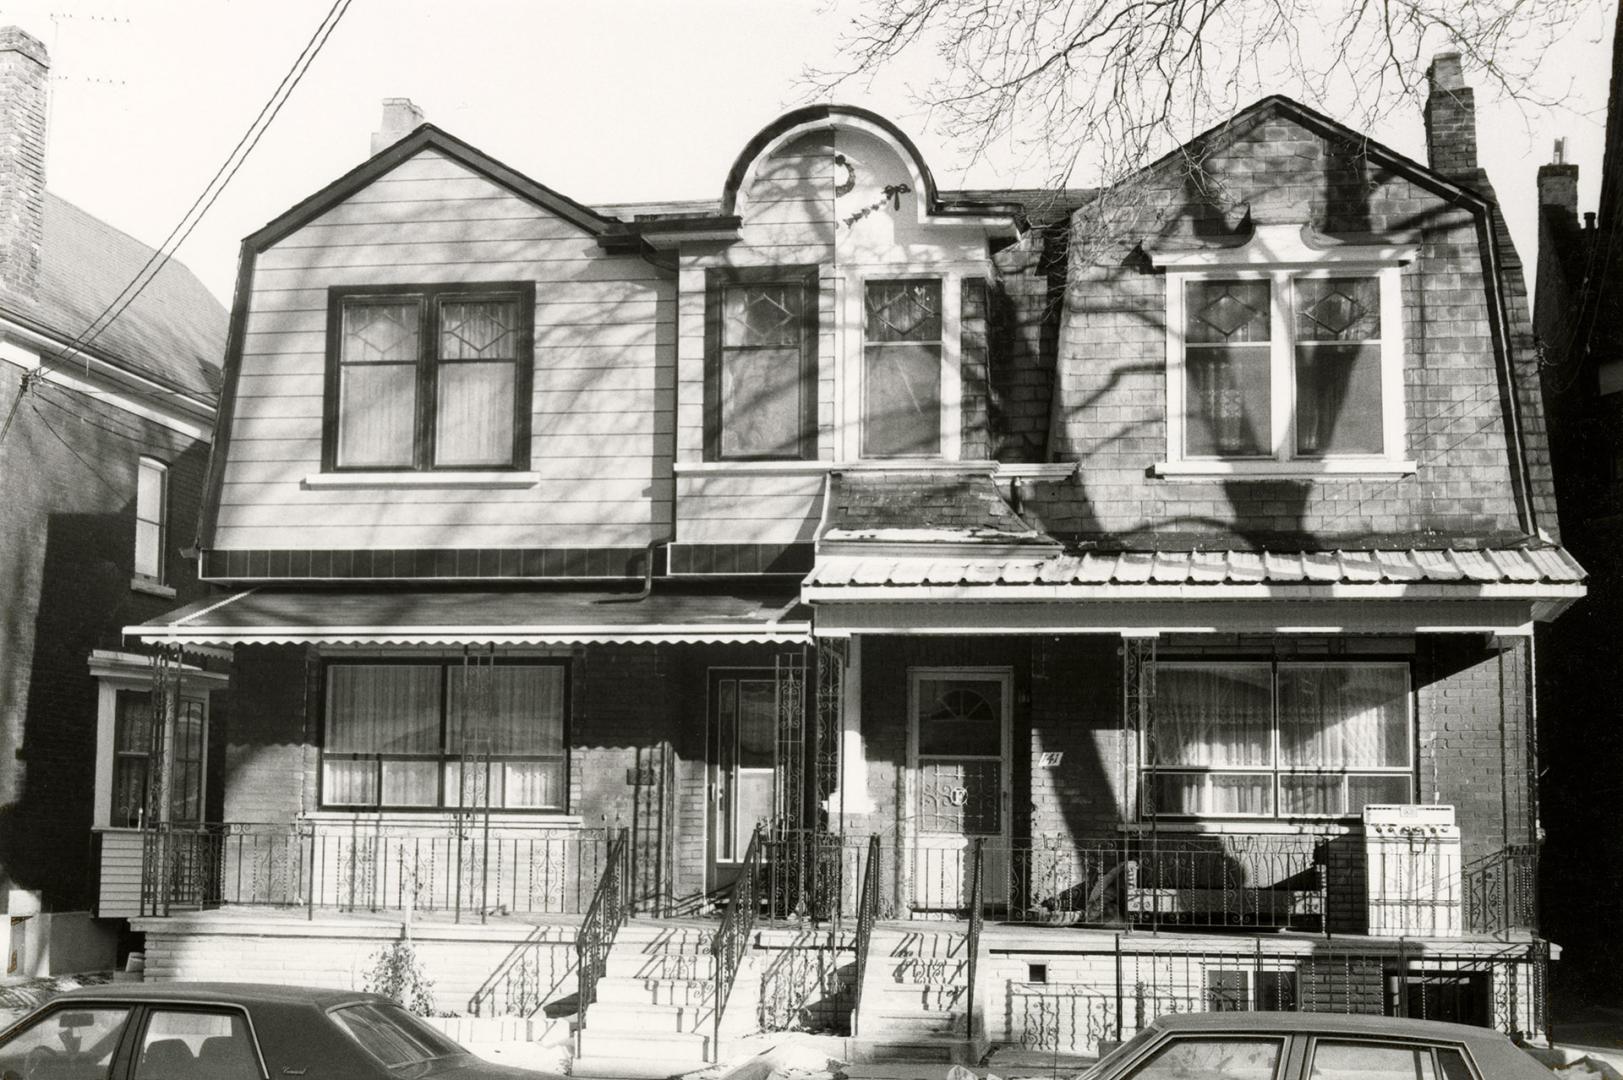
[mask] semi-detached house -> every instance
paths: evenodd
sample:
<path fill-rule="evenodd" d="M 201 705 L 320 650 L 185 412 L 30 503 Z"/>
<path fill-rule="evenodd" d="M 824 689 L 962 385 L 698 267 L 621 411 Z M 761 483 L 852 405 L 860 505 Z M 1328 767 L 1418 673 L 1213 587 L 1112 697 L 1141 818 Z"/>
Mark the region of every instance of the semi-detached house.
<path fill-rule="evenodd" d="M 741 1031 L 809 1024 L 952 1055 L 984 1040 L 1092 1052 L 1160 1012 L 1207 1008 L 1326 1009 L 1451 1017 L 1527 1032 L 1543 1028 L 1547 960 L 1531 900 L 1539 833 L 1532 734 L 1533 630 L 1583 594 L 1583 571 L 1559 546 L 1521 266 L 1476 159 L 1471 93 L 1451 55 L 1432 66 L 1424 165 L 1283 97 L 1266 98 L 1110 191 L 945 191 L 899 127 L 864 109 L 821 105 L 784 114 L 742 148 L 714 202 L 587 208 L 391 103 L 388 145 L 245 241 L 199 547 L 202 576 L 227 592 L 128 630 L 144 642 L 233 652 L 220 821 L 143 835 L 148 878 L 130 913 L 153 975 L 353 981 L 405 919 L 446 1010 L 525 1013 L 578 992 L 586 1056 L 712 1057 Z"/>

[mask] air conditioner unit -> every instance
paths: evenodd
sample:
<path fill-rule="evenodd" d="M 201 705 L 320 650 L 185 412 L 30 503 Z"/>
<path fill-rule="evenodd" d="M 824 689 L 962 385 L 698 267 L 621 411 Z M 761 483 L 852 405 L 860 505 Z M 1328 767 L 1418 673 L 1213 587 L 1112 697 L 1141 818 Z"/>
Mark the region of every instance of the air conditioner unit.
<path fill-rule="evenodd" d="M 1461 840 L 1453 805 L 1402 804 L 1365 806 L 1363 813 L 1365 837 L 1368 932 L 1376 936 L 1412 936 L 1459 937 L 1462 932 Z"/>

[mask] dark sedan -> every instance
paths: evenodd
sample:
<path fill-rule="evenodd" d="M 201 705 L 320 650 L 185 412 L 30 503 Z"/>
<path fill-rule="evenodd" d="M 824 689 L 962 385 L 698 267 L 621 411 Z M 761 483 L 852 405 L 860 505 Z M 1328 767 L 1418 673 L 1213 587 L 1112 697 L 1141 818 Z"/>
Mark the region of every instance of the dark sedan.
<path fill-rule="evenodd" d="M 1077 1080 L 1412 1080 L 1552 1080 L 1553 1074 L 1503 1035 L 1490 1029 L 1443 1022 L 1314 1013 L 1254 1012 L 1162 1016 L 1080 1076 Z"/>
<path fill-rule="evenodd" d="M 374 1078 L 452 1080 L 537 1080 L 550 1075 L 482 1061 L 387 998 L 373 994 L 269 985 L 188 983 L 114 984 L 64 993 L 0 1034 L 0 1080 L 283 1080 L 368 1080 Z"/>

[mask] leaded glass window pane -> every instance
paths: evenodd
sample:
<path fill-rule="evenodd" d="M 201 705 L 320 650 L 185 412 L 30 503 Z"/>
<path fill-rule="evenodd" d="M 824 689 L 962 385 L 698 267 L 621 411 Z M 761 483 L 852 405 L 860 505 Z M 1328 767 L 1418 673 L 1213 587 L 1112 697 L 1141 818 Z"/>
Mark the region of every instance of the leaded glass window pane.
<path fill-rule="evenodd" d="M 513 360 L 517 355 L 517 304 L 512 301 L 445 301 L 440 306 L 440 359 L 447 361 L 480 360 Z"/>
<path fill-rule="evenodd" d="M 866 283 L 865 353 L 864 357 L 862 454 L 873 457 L 938 455 L 941 451 L 941 411 L 942 309 L 940 280 L 875 281 Z"/>
<path fill-rule="evenodd" d="M 342 362 L 349 364 L 397 363 L 416 364 L 419 352 L 419 303 L 414 300 L 402 301 L 350 301 L 343 305 L 343 325 Z"/>
<path fill-rule="evenodd" d="M 785 458 L 799 456 L 804 432 L 808 349 L 807 288 L 797 281 L 726 285 L 720 290 L 719 423 L 718 451 L 723 458 Z"/>

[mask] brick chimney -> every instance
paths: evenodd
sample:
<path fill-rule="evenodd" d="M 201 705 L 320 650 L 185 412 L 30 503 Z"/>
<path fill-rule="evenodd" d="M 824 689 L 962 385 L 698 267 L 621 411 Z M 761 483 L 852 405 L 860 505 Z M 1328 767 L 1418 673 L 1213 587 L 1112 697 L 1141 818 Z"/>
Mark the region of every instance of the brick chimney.
<path fill-rule="evenodd" d="M 1444 53 L 1435 57 L 1427 72 L 1429 91 L 1424 110 L 1429 165 L 1447 177 L 1475 172 L 1478 168 L 1474 97 L 1474 92 L 1464 81 L 1460 54 Z"/>
<path fill-rule="evenodd" d="M 1538 168 L 1538 202 L 1540 209 L 1557 211 L 1563 220 L 1578 225 L 1578 166 L 1571 164 L 1567 161 L 1567 140 L 1558 138 L 1555 142 L 1555 160 Z"/>
<path fill-rule="evenodd" d="M 380 129 L 371 135 L 371 153 L 375 155 L 398 141 L 425 121 L 423 111 L 408 98 L 385 98 L 383 104 Z"/>
<path fill-rule="evenodd" d="M 45 44 L 16 26 L 0 27 L 0 291 L 32 300 L 36 293 L 39 272 L 45 186 L 49 57 Z"/>

